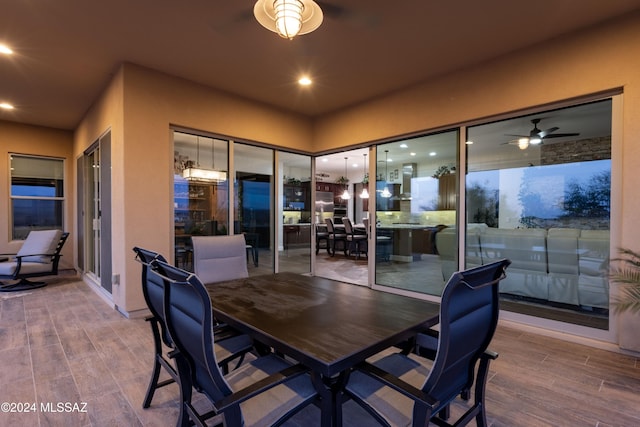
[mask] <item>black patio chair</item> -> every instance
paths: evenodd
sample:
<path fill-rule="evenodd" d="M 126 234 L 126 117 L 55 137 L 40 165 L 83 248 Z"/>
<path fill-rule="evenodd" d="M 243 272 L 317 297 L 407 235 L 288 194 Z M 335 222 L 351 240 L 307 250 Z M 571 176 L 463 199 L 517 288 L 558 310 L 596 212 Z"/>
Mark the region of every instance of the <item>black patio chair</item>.
<path fill-rule="evenodd" d="M 225 376 L 219 368 L 213 346 L 215 335 L 213 327 L 212 305 L 208 292 L 196 275 L 161 261 L 154 261 L 151 274 L 165 281 L 165 292 L 164 307 L 169 333 L 178 350 L 176 357 L 181 389 L 181 410 L 178 425 L 187 426 L 193 423 L 199 426 L 206 426 L 206 420 L 218 415 L 224 418 L 224 425 L 228 427 L 253 426 L 276 426 L 281 424 L 301 409 L 316 400 L 317 394 L 305 367 L 299 364 L 293 365 L 273 353 L 259 357 L 242 365 Z M 204 394 L 213 405 L 213 410 L 204 414 L 198 413 L 191 403 L 192 387 Z"/>
<path fill-rule="evenodd" d="M 505 270 L 511 261 L 502 259 L 493 263 L 454 273 L 446 284 L 442 296 L 440 314 L 440 326 L 434 362 L 431 369 L 419 362 L 420 356 L 397 353 L 386 356 L 373 363 L 364 362 L 358 365 L 350 377 L 345 390 L 346 395 L 353 399 L 385 426 L 426 426 L 431 421 L 440 426 L 450 426 L 446 419 L 450 416 L 449 405 L 460 395 L 465 399 L 470 398 L 470 390 L 474 384 L 474 403 L 455 423 L 456 426 L 465 425 L 475 418 L 477 426 L 486 426 L 485 399 L 485 388 L 490 362 L 498 357 L 497 353 L 489 351 L 488 347 L 497 326 L 499 309 L 498 283 L 505 277 Z M 428 345 L 429 335 L 418 335 L 417 339 L 418 345 L 424 340 Z"/>
<path fill-rule="evenodd" d="M 132 248 L 136 254 L 136 260 L 142 264 L 142 284 L 143 296 L 151 314 L 146 320 L 150 322 L 152 332 L 154 340 L 154 364 L 151 377 L 143 403 L 143 408 L 148 408 L 157 389 L 173 383 L 179 380 L 176 368 L 169 360 L 175 356 L 176 349 L 167 328 L 164 312 L 164 298 L 165 284 L 163 279 L 148 273 L 154 260 L 166 261 L 162 254 L 138 247 Z M 228 339 L 220 340 L 215 347 L 217 356 L 224 372 L 228 371 L 230 362 L 237 360 L 237 366 L 243 361 L 244 357 L 252 348 L 252 341 L 245 335 L 237 337 L 228 337 Z M 165 369 L 171 378 L 159 382 L 161 368 Z"/>

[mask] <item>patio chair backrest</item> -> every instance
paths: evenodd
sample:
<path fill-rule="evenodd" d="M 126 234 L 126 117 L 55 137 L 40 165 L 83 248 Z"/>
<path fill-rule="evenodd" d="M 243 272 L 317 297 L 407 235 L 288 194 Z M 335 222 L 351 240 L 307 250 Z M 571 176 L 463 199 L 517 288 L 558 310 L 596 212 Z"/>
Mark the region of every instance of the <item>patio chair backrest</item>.
<path fill-rule="evenodd" d="M 432 369 L 422 389 L 441 402 L 448 402 L 463 390 L 471 387 L 474 381 L 474 369 L 478 360 L 488 347 L 497 326 L 499 309 L 499 300 L 498 283 L 504 277 L 506 267 L 510 264 L 510 260 L 502 259 L 489 264 L 453 273 L 443 291 L 440 312 L 440 331 L 436 356 Z"/>

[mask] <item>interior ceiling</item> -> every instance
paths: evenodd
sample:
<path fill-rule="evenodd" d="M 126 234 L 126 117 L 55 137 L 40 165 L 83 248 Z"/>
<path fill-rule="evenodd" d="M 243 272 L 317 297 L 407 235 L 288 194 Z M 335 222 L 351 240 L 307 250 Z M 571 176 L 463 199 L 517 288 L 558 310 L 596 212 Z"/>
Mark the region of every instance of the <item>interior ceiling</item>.
<path fill-rule="evenodd" d="M 63 129 L 74 129 L 92 103 L 106 86 L 121 62 L 130 62 L 287 110 L 313 117 L 337 110 L 540 42 L 596 24 L 639 8 L 640 0 L 542 0 L 526 3 L 509 0 L 450 2 L 430 0 L 405 0 L 398 2 L 375 0 L 324 0 L 325 20 L 318 30 L 290 41 L 281 38 L 259 25 L 252 16 L 253 0 L 191 0 L 181 3 L 174 0 L 121 0 L 99 1 L 74 0 L 36 1 L 3 1 L 0 13 L 0 42 L 11 46 L 16 54 L 0 58 L 0 101 L 12 102 L 16 108 L 10 111 L 0 110 L 0 119 Z M 312 87 L 302 88 L 295 83 L 302 72 L 314 80 Z"/>

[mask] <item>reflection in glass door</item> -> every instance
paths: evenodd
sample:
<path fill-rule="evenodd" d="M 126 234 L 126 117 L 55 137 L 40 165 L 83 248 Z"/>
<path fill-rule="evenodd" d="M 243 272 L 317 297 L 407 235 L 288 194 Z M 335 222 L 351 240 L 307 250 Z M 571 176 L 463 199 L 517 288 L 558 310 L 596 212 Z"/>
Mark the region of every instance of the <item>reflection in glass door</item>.
<path fill-rule="evenodd" d="M 310 156 L 290 153 L 278 152 L 279 187 L 277 209 L 277 222 L 280 231 L 278 245 L 278 272 L 285 272 L 308 273 L 311 268 L 311 251 L 312 231 L 314 234 L 316 229 L 312 221 L 312 215 L 311 160 Z"/>
<path fill-rule="evenodd" d="M 377 160 L 375 194 L 375 283 L 404 291 L 415 292 L 439 297 L 446 281 L 457 264 L 456 222 L 457 214 L 457 162 L 458 130 L 397 141 L 377 146 L 376 151 Z"/>
<path fill-rule="evenodd" d="M 233 143 L 233 153 L 235 176 L 234 187 L 233 234 L 244 234 L 248 246 L 250 263 L 249 274 L 265 274 L 273 271 L 274 255 L 273 248 L 274 234 L 271 225 L 274 221 L 273 202 L 273 150 L 239 143 Z"/>

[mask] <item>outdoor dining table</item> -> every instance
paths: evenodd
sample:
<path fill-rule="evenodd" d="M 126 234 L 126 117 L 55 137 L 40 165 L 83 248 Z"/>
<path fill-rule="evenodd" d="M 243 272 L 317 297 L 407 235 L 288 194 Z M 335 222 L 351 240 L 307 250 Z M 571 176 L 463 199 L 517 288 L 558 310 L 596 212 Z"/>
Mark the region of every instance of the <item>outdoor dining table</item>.
<path fill-rule="evenodd" d="M 332 426 L 341 425 L 338 408 L 341 393 L 349 371 L 354 365 L 383 350 L 412 338 L 419 331 L 438 323 L 439 304 L 422 300 L 375 290 L 365 287 L 313 276 L 290 273 L 275 273 L 207 285 L 215 318 L 251 336 L 257 341 L 301 363 L 310 368 L 312 380 L 321 397 L 322 426 Z"/>

